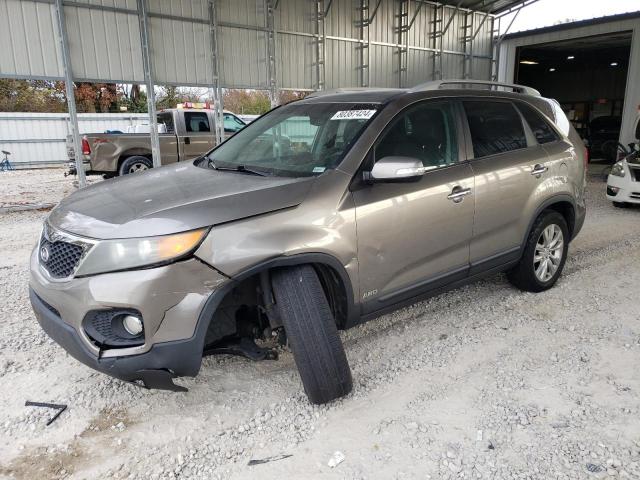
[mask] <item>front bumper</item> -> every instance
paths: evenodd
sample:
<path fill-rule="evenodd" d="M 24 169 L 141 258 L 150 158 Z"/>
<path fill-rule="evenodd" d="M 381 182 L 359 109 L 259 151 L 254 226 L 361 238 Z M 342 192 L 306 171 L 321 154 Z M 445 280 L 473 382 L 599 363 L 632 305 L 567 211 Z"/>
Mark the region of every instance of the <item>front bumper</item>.
<path fill-rule="evenodd" d="M 625 166 L 626 170 L 625 176 L 621 177 L 613 175 L 609 175 L 607 181 L 607 199 L 614 202 L 640 204 L 640 181 L 636 181 L 634 177 L 634 173 L 630 171 L 629 167 Z M 618 190 L 614 196 L 611 187 Z"/>
<path fill-rule="evenodd" d="M 149 388 L 177 389 L 170 379 L 180 376 L 195 376 L 199 371 L 207 328 L 212 316 L 210 305 L 215 293 L 224 291 L 229 279 L 199 260 L 192 259 L 156 268 L 104 274 L 61 282 L 51 281 L 42 274 L 35 250 L 31 260 L 30 298 L 37 320 L 48 335 L 76 359 L 94 369 L 126 381 L 141 381 Z M 101 348 L 92 341 L 84 330 L 82 323 L 88 312 L 114 308 L 130 308 L 140 311 L 144 323 L 145 339 L 143 345 L 124 348 Z"/>

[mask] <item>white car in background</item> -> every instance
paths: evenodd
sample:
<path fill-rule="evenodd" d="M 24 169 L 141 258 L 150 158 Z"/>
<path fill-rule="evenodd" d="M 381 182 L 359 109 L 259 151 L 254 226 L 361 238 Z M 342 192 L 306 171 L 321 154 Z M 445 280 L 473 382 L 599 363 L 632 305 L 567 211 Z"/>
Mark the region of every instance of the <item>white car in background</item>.
<path fill-rule="evenodd" d="M 613 205 L 620 208 L 624 208 L 629 204 L 640 204 L 640 151 L 639 142 L 632 145 L 631 152 L 623 159 L 614 164 L 607 179 L 607 199 L 613 202 Z M 635 131 L 636 141 L 640 141 L 640 116 L 636 121 Z"/>

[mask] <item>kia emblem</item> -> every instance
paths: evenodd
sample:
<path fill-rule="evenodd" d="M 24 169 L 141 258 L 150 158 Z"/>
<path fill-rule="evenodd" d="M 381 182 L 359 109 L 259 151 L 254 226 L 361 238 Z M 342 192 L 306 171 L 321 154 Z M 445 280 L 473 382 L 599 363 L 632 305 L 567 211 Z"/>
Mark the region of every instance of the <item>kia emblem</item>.
<path fill-rule="evenodd" d="M 46 246 L 42 246 L 40 250 L 40 257 L 43 263 L 47 263 L 50 257 L 50 252 L 48 247 Z"/>

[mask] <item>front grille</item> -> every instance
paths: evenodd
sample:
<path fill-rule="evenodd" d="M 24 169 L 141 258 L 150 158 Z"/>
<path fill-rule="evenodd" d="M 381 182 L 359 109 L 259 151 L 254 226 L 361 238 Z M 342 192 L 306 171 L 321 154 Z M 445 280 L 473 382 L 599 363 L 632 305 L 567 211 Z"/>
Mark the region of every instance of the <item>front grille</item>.
<path fill-rule="evenodd" d="M 51 242 L 44 237 L 41 239 L 39 255 L 41 264 L 53 278 L 65 278 L 70 276 L 74 271 L 85 249 L 82 246 L 67 242 L 61 241 L 57 241 Z"/>
<path fill-rule="evenodd" d="M 635 179 L 635 181 L 640 182 L 640 168 L 629 168 L 630 172 L 631 170 L 632 177 L 636 178 Z"/>

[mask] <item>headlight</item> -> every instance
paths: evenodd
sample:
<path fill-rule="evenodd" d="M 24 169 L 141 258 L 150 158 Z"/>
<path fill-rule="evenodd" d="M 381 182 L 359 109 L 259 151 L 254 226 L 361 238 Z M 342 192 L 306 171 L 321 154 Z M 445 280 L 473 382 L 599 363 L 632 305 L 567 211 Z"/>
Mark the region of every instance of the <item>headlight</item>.
<path fill-rule="evenodd" d="M 128 239 L 99 241 L 89 252 L 78 268 L 76 275 L 80 276 L 128 269 L 145 266 L 150 266 L 164 263 L 181 258 L 195 250 L 205 236 L 207 229 L 201 229 L 172 235 Z"/>
<path fill-rule="evenodd" d="M 618 162 L 613 165 L 610 174 L 615 176 L 624 177 L 625 175 L 625 171 L 623 162 Z"/>

